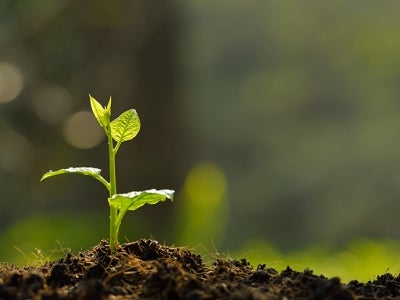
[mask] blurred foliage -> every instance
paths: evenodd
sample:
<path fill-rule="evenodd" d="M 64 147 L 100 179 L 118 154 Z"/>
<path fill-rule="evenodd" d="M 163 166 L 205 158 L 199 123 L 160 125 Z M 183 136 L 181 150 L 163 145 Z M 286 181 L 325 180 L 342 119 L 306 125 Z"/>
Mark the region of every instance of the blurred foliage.
<path fill-rule="evenodd" d="M 201 162 L 193 167 L 189 172 L 184 183 L 180 199 L 183 200 L 177 215 L 175 240 L 181 245 L 185 245 L 196 246 L 201 245 L 207 248 L 211 246 L 219 247 L 223 244 L 225 234 L 228 214 L 228 203 L 226 197 L 226 192 L 227 188 L 225 174 L 218 166 L 211 162 Z"/>
<path fill-rule="evenodd" d="M 68 252 L 88 248 L 96 244 L 102 239 L 108 236 L 107 223 L 103 216 L 99 214 L 80 213 L 72 212 L 68 213 L 64 212 L 63 214 L 43 215 L 33 215 L 18 221 L 0 237 L 1 261 L 4 261 L 22 266 L 23 264 L 41 263 L 48 260 L 64 256 Z"/>
<path fill-rule="evenodd" d="M 248 239 L 261 237 L 288 250 L 295 250 L 316 242 L 334 241 L 343 245 L 358 236 L 400 238 L 397 214 L 400 205 L 399 199 L 400 189 L 400 84 L 400 38 L 397 33 L 400 18 L 397 12 L 400 2 L 388 1 L 383 5 L 374 1 L 338 1 L 323 3 L 315 0 L 293 1 L 256 1 L 220 1 L 216 3 L 191 1 L 185 13 L 187 24 L 182 42 L 185 80 L 185 107 L 192 119 L 188 132 L 197 137 L 190 149 L 194 156 L 212 159 L 225 171 L 229 188 L 230 213 L 225 245 L 227 249 L 236 248 Z"/>
<path fill-rule="evenodd" d="M 314 245 L 298 251 L 283 253 L 265 242 L 258 240 L 248 241 L 240 251 L 231 254 L 235 259 L 246 258 L 255 267 L 260 264 L 266 264 L 267 267 L 271 267 L 279 270 L 283 270 L 288 266 L 295 270 L 300 271 L 307 269 L 313 270 L 316 275 L 322 274 L 327 277 L 340 277 L 343 282 L 348 282 L 355 279 L 364 282 L 375 279 L 379 275 L 390 273 L 396 276 L 399 274 L 400 266 L 400 242 L 393 240 L 384 240 L 356 239 L 341 250 L 335 249 L 335 247 L 316 243 Z"/>

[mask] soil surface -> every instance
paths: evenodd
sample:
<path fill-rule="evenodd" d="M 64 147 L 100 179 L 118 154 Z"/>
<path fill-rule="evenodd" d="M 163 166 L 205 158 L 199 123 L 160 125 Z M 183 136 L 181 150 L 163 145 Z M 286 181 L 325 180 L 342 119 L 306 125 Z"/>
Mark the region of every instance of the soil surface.
<path fill-rule="evenodd" d="M 389 274 L 380 275 L 374 282 L 362 283 L 353 280 L 347 284 L 341 283 L 339 278 L 327 278 L 323 276 L 314 275 L 312 271 L 297 272 L 288 267 L 280 272 L 263 265 L 253 267 L 244 259 L 240 260 L 218 259 L 211 265 L 203 264 L 202 257 L 184 248 L 165 246 L 153 240 L 140 240 L 135 242 L 120 245 L 114 253 L 110 253 L 107 243 L 103 241 L 91 249 L 74 255 L 69 253 L 57 261 L 49 262 L 40 267 L 29 267 L 19 268 L 5 264 L 0 264 L 0 299 L 45 299 L 49 300 L 64 299 L 186 299 L 194 300 L 207 299 L 244 299 L 248 300 L 271 299 L 400 299 L 400 276 L 396 277 Z"/>

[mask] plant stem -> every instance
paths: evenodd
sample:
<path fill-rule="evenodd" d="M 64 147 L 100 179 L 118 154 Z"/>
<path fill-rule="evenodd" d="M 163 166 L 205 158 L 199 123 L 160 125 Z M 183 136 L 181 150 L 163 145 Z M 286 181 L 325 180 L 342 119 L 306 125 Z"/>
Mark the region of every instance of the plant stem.
<path fill-rule="evenodd" d="M 108 141 L 109 163 L 109 177 L 110 183 L 109 196 L 110 198 L 117 193 L 116 181 L 115 160 L 116 151 L 114 149 L 113 140 L 111 134 L 111 128 L 108 123 L 107 134 Z M 109 240 L 110 246 L 111 251 L 114 251 L 117 245 L 118 241 L 118 228 L 119 226 L 115 223 L 117 222 L 118 210 L 110 205 L 110 236 Z"/>

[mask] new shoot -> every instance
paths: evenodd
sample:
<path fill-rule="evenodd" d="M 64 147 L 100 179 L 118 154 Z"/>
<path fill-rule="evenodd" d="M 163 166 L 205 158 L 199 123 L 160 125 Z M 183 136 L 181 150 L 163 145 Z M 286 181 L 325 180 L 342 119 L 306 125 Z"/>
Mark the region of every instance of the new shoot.
<path fill-rule="evenodd" d="M 118 244 L 119 229 L 123 218 L 128 210 L 133 211 L 146 204 L 154 204 L 167 199 L 173 200 L 174 191 L 169 189 L 157 190 L 153 189 L 142 191 L 134 191 L 122 194 L 117 194 L 115 157 L 122 143 L 133 139 L 138 133 L 140 129 L 140 120 L 136 110 L 132 109 L 127 110 L 118 117 L 111 121 L 111 106 L 112 100 L 110 96 L 107 106 L 103 107 L 96 99 L 89 95 L 90 102 L 92 111 L 99 124 L 104 130 L 108 142 L 109 176 L 108 182 L 101 174 L 101 169 L 90 167 L 73 167 L 62 169 L 55 171 L 50 170 L 42 176 L 41 181 L 53 176 L 72 173 L 86 175 L 94 178 L 102 183 L 109 192 L 108 203 L 110 207 L 110 227 L 109 242 L 111 251 L 115 250 Z"/>

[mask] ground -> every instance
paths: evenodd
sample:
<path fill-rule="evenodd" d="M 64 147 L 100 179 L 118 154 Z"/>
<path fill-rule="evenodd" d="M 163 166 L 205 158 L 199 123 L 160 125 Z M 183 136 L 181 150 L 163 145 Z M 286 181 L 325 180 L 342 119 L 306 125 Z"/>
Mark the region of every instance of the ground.
<path fill-rule="evenodd" d="M 194 300 L 217 299 L 246 299 L 250 300 L 277 299 L 400 299 L 400 277 L 395 277 L 390 274 L 381 275 L 374 282 L 362 283 L 353 280 L 347 284 L 342 284 L 339 278 L 327 278 L 321 275 L 314 275 L 310 269 L 300 272 L 294 271 L 289 267 L 279 272 L 265 265 L 253 267 L 244 259 L 239 260 L 217 259 L 211 264 L 204 264 L 202 257 L 184 248 L 165 246 L 154 240 L 142 240 L 120 245 L 115 252 L 111 253 L 107 244 L 104 240 L 90 250 L 82 251 L 75 255 L 69 253 L 57 261 L 51 261 L 39 267 L 28 266 L 21 268 L 6 264 L 0 264 L 0 299 L 44 299 L 49 300 L 66 299 L 186 299 Z"/>

